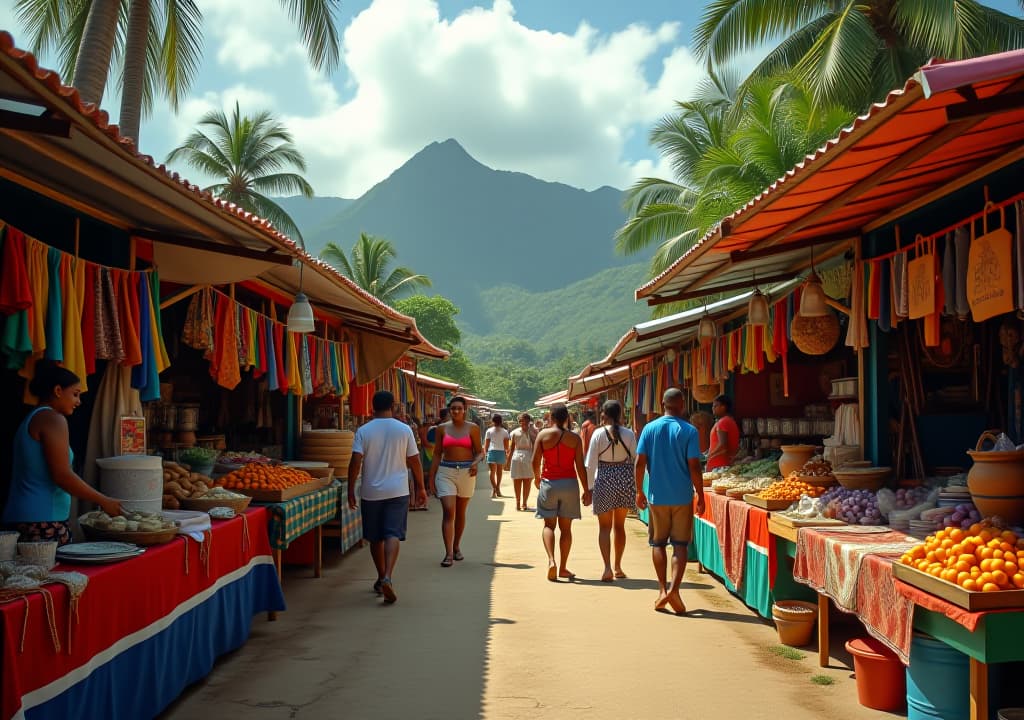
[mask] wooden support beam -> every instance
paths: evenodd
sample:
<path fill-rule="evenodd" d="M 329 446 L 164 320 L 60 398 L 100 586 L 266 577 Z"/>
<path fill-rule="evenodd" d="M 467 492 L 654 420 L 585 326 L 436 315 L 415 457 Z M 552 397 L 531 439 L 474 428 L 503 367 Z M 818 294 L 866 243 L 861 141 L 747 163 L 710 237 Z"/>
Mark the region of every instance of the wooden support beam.
<path fill-rule="evenodd" d="M 183 300 L 188 298 L 207 287 L 204 285 L 197 285 L 185 289 L 168 297 L 167 299 L 161 301 L 160 308 L 162 310 L 174 305 Z"/>
<path fill-rule="evenodd" d="M 750 288 L 754 286 L 763 286 L 785 281 L 792 280 L 796 273 L 772 276 L 740 281 L 714 287 L 680 292 L 665 296 L 656 296 L 648 298 L 648 305 L 656 305 L 704 297 L 712 294 Z M 690 283 L 692 287 L 696 283 Z"/>
<path fill-rule="evenodd" d="M 1024 109 L 1024 92 L 1015 93 L 1004 93 L 987 98 L 970 100 L 965 102 L 948 105 L 945 110 L 947 119 L 950 123 L 966 119 L 982 119 L 998 113 Z"/>
<path fill-rule="evenodd" d="M 797 250 L 811 248 L 818 246 L 830 245 L 839 242 L 848 242 L 859 237 L 848 233 L 842 233 L 815 237 L 777 245 L 759 250 L 734 251 L 730 253 L 730 260 L 732 264 L 771 257 Z"/>
<path fill-rule="evenodd" d="M 145 230 L 138 230 L 134 234 L 141 238 L 165 244 L 171 244 L 230 256 L 257 260 L 284 266 L 293 265 L 294 257 L 278 254 L 273 250 L 248 248 L 240 245 L 228 245 L 200 238 L 168 233 Z"/>
<path fill-rule="evenodd" d="M 0 165 L 0 177 L 27 188 L 38 194 L 67 206 L 83 214 L 125 231 L 131 230 L 131 226 L 123 217 L 115 216 L 94 206 L 70 197 L 48 185 L 26 176 L 10 168 Z"/>
<path fill-rule="evenodd" d="M 64 118 L 54 117 L 47 111 L 42 115 L 34 115 L 0 109 L 0 128 L 23 132 L 28 132 L 64 138 L 70 138 L 70 121 Z"/>

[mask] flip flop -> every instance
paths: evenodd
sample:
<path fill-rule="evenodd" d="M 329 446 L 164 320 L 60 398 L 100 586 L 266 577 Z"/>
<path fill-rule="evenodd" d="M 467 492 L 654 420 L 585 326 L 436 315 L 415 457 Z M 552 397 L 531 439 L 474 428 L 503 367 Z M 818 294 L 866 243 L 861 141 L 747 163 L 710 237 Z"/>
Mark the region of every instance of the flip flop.
<path fill-rule="evenodd" d="M 446 556 L 441 562 L 441 567 L 450 567 L 453 565 L 453 561 L 451 557 Z"/>
<path fill-rule="evenodd" d="M 397 596 L 389 579 L 384 579 L 382 582 L 382 594 L 386 604 L 392 604 L 397 601 Z"/>
<path fill-rule="evenodd" d="M 626 579 L 628 576 L 624 573 L 619 572 L 614 574 L 615 579 Z"/>
<path fill-rule="evenodd" d="M 378 579 L 373 586 L 372 591 L 378 595 L 382 595 L 382 580 Z"/>
<path fill-rule="evenodd" d="M 547 579 L 553 582 L 557 582 L 557 568 L 552 566 L 548 568 L 547 575 Z"/>
<path fill-rule="evenodd" d="M 453 555 L 453 559 L 456 561 L 460 561 L 464 560 L 464 557 L 460 550 L 456 550 Z"/>

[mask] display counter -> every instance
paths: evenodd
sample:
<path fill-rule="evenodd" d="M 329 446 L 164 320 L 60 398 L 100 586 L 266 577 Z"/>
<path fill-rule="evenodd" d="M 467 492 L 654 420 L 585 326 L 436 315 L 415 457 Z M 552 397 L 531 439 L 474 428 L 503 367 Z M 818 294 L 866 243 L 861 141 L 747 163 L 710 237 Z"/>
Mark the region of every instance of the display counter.
<path fill-rule="evenodd" d="M 232 520 L 215 522 L 203 545 L 182 536 L 164 545 L 151 547 L 140 557 L 110 565 L 60 565 L 56 570 L 82 572 L 90 580 L 78 603 L 77 614 L 70 611 L 68 589 L 62 585 L 45 585 L 53 604 L 52 627 L 46 607 L 48 596 L 37 593 L 0 604 L 0 632 L 2 636 L 0 715 L 4 718 L 98 717 L 129 720 L 155 716 L 177 698 L 184 688 L 208 675 L 217 657 L 240 647 L 247 640 L 255 613 L 284 610 L 284 601 L 271 554 L 265 508 L 255 508 Z"/>

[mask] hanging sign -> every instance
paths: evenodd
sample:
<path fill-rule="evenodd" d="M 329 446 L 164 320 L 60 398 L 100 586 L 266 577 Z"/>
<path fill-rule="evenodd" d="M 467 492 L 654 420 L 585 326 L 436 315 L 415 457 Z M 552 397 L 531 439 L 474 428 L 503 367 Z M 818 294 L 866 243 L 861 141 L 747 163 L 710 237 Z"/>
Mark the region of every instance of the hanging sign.
<path fill-rule="evenodd" d="M 968 301 L 974 322 L 979 322 L 1014 310 L 1013 293 L 1013 273 L 1012 236 L 1005 228 L 1005 211 L 1000 209 L 1001 227 L 991 232 L 987 232 L 987 220 L 983 236 L 972 239 L 969 252 L 967 283 Z"/>
<path fill-rule="evenodd" d="M 928 251 L 908 263 L 907 272 L 907 282 L 909 294 L 909 319 L 917 319 L 935 313 L 936 309 L 935 300 L 935 258 L 929 246 Z"/>
<path fill-rule="evenodd" d="M 120 447 L 119 455 L 146 455 L 146 422 L 144 417 L 121 416 L 120 421 L 119 433 Z"/>

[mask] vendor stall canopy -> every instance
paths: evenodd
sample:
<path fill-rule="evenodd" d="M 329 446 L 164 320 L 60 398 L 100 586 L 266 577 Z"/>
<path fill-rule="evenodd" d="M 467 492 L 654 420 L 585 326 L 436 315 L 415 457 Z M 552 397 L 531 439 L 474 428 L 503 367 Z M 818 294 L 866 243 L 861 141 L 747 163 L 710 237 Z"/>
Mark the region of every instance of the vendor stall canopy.
<path fill-rule="evenodd" d="M 756 269 L 760 283 L 779 282 L 809 267 L 812 247 L 819 262 L 844 251 L 849 242 L 945 195 L 1024 158 L 1024 49 L 962 61 L 931 63 L 921 68 L 901 89 L 892 92 L 836 137 L 714 228 L 662 274 L 636 290 L 636 297 L 653 305 L 749 288 L 752 271 Z"/>
<path fill-rule="evenodd" d="M 35 56 L 16 47 L 10 34 L 0 30 L 0 177 L 126 233 L 139 245 L 139 256 L 153 261 L 163 281 L 191 285 L 218 285 L 246 281 L 287 307 L 300 287 L 300 265 L 306 267 L 301 288 L 310 299 L 320 320 L 333 319 L 344 326 L 359 349 L 359 381 L 368 382 L 408 351 L 418 357 L 445 358 L 449 353 L 426 342 L 416 327 L 415 320 L 388 307 L 325 263 L 310 255 L 267 221 L 200 189 L 152 158 L 137 151 L 132 139 L 122 137 L 103 110 L 80 100 L 77 90 L 61 83 L 57 73 L 39 67 Z"/>

